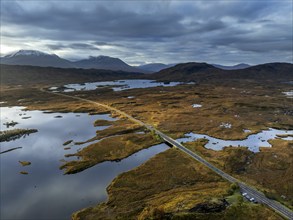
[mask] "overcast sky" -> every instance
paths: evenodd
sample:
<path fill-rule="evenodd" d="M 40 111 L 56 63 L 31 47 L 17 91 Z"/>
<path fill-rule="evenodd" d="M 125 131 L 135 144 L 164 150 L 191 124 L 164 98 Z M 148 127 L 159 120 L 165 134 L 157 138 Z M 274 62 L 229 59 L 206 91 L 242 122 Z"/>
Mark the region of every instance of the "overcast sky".
<path fill-rule="evenodd" d="M 293 14 L 292 16 L 293 6 L 292 0 L 233 0 L 219 1 L 206 0 L 172 1 L 166 0 L 130 1 L 116 0 L 100 1 L 96 0 L 88 1 L 50 1 L 46 0 L 31 1 L 25 0 L 19 1 L 1 0 L 1 55 L 20 49 L 34 49 L 56 54 L 62 57 L 73 60 L 86 58 L 90 55 L 95 56 L 104 55 L 118 57 L 130 64 L 134 65 L 153 62 L 174 63 L 191 61 L 224 64 L 230 65 L 242 62 L 252 64 L 281 61 L 282 62 L 293 62 L 293 35 Z"/>

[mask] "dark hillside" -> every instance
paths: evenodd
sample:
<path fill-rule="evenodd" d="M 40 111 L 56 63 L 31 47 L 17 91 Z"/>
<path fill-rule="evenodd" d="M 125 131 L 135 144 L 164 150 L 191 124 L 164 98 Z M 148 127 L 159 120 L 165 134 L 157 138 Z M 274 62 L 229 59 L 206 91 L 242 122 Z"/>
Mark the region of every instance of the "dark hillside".
<path fill-rule="evenodd" d="M 168 81 L 192 81 L 200 79 L 206 79 L 212 77 L 216 74 L 223 72 L 223 70 L 217 68 L 209 64 L 205 63 L 198 63 L 193 62 L 189 63 L 177 64 L 176 66 L 165 69 L 162 70 L 156 73 L 152 74 L 152 78 L 157 80 Z"/>
<path fill-rule="evenodd" d="M 142 77 L 144 74 L 126 72 L 122 71 L 101 70 L 93 69 L 77 69 L 73 68 L 67 69 L 62 68 L 46 67 L 25 66 L 21 66 L 7 65 L 2 64 L 0 67 L 1 73 L 1 85 L 30 85 L 28 86 L 37 85 L 48 85 L 52 84 L 73 83 L 78 83 L 96 81 L 101 81 L 122 79 L 137 78 Z"/>
<path fill-rule="evenodd" d="M 291 79 L 292 81 L 293 73 L 293 64 L 287 63 L 268 63 L 255 66 L 254 66 L 244 69 L 230 71 L 233 73 L 233 78 L 242 78 L 257 79 L 278 80 L 282 80 Z"/>
<path fill-rule="evenodd" d="M 156 73 L 152 74 L 150 77 L 157 80 L 164 81 L 186 81 L 184 82 L 195 81 L 200 82 L 209 80 L 222 81 L 246 80 L 269 81 L 293 81 L 293 64 L 287 63 L 268 63 L 250 67 L 245 69 L 231 70 L 226 70 L 220 69 L 208 64 L 204 63 L 186 63 L 184 64 L 179 64 L 173 67 L 165 69 Z"/>

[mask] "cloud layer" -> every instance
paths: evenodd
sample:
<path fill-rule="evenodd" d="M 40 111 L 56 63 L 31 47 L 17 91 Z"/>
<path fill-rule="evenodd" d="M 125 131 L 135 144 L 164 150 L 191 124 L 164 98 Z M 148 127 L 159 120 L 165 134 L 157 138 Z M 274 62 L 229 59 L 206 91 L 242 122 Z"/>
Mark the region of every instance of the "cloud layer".
<path fill-rule="evenodd" d="M 114 0 L 110 1 L 7 1 L 1 2 L 1 43 L 2 53 L 17 49 L 37 49 L 52 52 L 69 59 L 75 59 L 84 58 L 90 55 L 106 55 L 119 57 L 129 63 L 136 64 L 147 62 L 161 62 L 168 63 L 194 61 L 203 61 L 212 63 L 231 64 L 242 62 L 253 64 L 277 61 L 292 62 L 293 41 L 292 36 L 293 31 L 292 26 L 292 1 L 282 0 L 278 1 L 262 0 L 248 1 L 240 0 L 218 1 L 129 1 Z"/>

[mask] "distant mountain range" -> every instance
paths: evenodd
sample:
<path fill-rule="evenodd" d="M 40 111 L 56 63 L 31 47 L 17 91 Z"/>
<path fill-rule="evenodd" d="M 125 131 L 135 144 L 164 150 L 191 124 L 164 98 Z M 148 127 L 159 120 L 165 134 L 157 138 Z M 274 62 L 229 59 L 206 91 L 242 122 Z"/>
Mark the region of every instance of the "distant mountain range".
<path fill-rule="evenodd" d="M 138 68 L 152 73 L 160 71 L 164 69 L 166 69 L 174 66 L 177 64 L 171 64 L 155 63 L 151 63 L 149 64 L 141 65 L 136 68 Z M 240 63 L 240 64 L 229 66 L 222 65 L 216 64 L 211 64 L 211 65 L 220 69 L 227 70 L 231 70 L 244 69 L 250 67 L 250 65 L 244 63 Z"/>
<path fill-rule="evenodd" d="M 193 62 L 189 63 L 177 64 L 176 66 L 166 69 L 160 71 L 151 75 L 150 77 L 155 80 L 164 81 L 172 81 L 191 82 L 193 81 L 198 82 L 203 81 L 216 80 L 222 82 L 226 80 L 251 80 L 264 80 L 284 82 L 293 80 L 293 64 L 289 63 L 269 63 L 253 66 L 243 69 L 234 69 L 227 70 L 218 68 L 212 65 L 205 63 L 198 63 Z"/>
<path fill-rule="evenodd" d="M 67 68 L 45 67 L 41 67 L 25 65 L 9 65 L 1 64 L 1 85 L 46 85 L 50 84 L 55 85 L 61 85 L 71 83 L 77 83 L 114 80 L 123 79 L 147 79 L 165 82 L 177 81 L 178 82 L 191 82 L 200 83 L 211 82 L 220 83 L 224 86 L 226 82 L 232 81 L 236 85 L 245 81 L 260 83 L 263 82 L 281 83 L 293 81 L 293 64 L 287 63 L 270 63 L 249 67 L 245 69 L 231 70 L 223 70 L 206 63 L 192 63 L 187 63 L 179 64 L 152 74 L 145 74 L 134 72 L 118 71 L 98 69 Z"/>
<path fill-rule="evenodd" d="M 127 64 L 120 59 L 106 56 L 90 57 L 88 59 L 84 59 L 79 61 L 72 62 L 68 60 L 61 58 L 55 54 L 50 54 L 35 50 L 20 50 L 16 52 L 3 57 L 1 57 L 0 64 L 17 65 L 24 65 L 44 67 L 72 68 L 95 69 L 115 70 L 119 70 L 123 71 L 130 72 L 146 73 L 146 71 L 138 68 L 133 67 Z"/>
<path fill-rule="evenodd" d="M 45 67 L 70 68 L 95 69 L 99 69 L 112 70 L 114 71 L 119 70 L 128 72 L 147 73 L 152 73 L 167 69 L 176 65 L 176 64 L 153 63 L 142 65 L 135 67 L 129 65 L 120 59 L 107 56 L 99 56 L 95 57 L 91 56 L 87 59 L 85 59 L 73 62 L 60 57 L 55 54 L 51 54 L 35 50 L 19 50 L 19 51 L 12 53 L 1 58 L 0 63 L 10 65 L 23 65 Z M 240 64 L 233 66 L 224 66 L 216 64 L 213 64 L 213 66 L 221 69 L 229 70 L 242 69 L 249 67 L 249 64 Z"/>
<path fill-rule="evenodd" d="M 153 73 L 153 72 L 157 72 L 163 69 L 169 68 L 174 66 L 177 64 L 171 64 L 155 63 L 151 63 L 149 64 L 141 65 L 137 67 L 137 68 Z"/>

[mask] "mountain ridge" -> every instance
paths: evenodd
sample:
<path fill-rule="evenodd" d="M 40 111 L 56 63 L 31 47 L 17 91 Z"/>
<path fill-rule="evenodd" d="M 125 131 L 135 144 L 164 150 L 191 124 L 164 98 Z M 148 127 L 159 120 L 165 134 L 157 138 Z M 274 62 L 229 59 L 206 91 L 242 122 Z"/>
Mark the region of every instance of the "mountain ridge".
<path fill-rule="evenodd" d="M 66 68 L 48 67 L 44 67 L 24 65 L 12 65 L 0 64 L 1 72 L 1 86 L 6 85 L 24 85 L 28 86 L 35 85 L 45 85 L 49 84 L 54 85 L 62 85 L 70 83 L 82 83 L 94 81 L 116 80 L 129 79 L 133 79 L 143 78 L 145 74 L 129 72 L 121 71 L 106 70 L 90 69 Z"/>
<path fill-rule="evenodd" d="M 172 64 L 156 63 L 148 63 L 150 64 L 146 64 L 142 65 L 136 67 L 138 68 L 146 71 L 148 71 L 152 73 L 160 71 L 160 70 L 168 68 L 176 65 L 177 64 Z"/>
<path fill-rule="evenodd" d="M 249 64 L 239 64 L 232 66 L 225 66 L 214 64 L 192 62 L 177 64 L 172 64 L 154 63 L 143 65 L 141 65 L 151 69 L 144 70 L 129 65 L 123 61 L 121 59 L 107 56 L 90 56 L 89 58 L 76 61 L 70 61 L 62 58 L 55 54 L 51 54 L 36 50 L 20 50 L 0 58 L 0 63 L 8 65 L 33 66 L 46 67 L 66 68 L 87 69 L 92 69 L 107 70 L 140 73 L 149 73 L 154 72 L 150 77 L 158 80 L 173 81 L 171 80 L 192 81 L 198 79 L 205 79 L 221 77 L 243 78 L 248 77 L 252 78 L 254 77 L 263 78 L 270 75 L 269 77 L 284 76 L 291 71 L 293 72 L 292 67 L 293 65 L 289 63 L 269 63 L 246 67 Z M 153 67 L 161 69 L 155 73 L 154 71 Z"/>
<path fill-rule="evenodd" d="M 1 64 L 14 65 L 28 65 L 32 66 L 49 67 L 70 68 L 74 67 L 72 63 L 69 61 L 60 57 L 55 54 L 50 54 L 46 53 L 36 50 L 19 50 L 3 57 L 2 56 L 0 62 Z"/>
<path fill-rule="evenodd" d="M 2 64 L 10 65 L 31 66 L 47 67 L 66 68 L 71 68 L 94 69 L 101 69 L 117 71 L 122 70 L 120 71 L 143 73 L 149 72 L 133 67 L 129 65 L 123 61 L 121 59 L 107 56 L 96 56 L 98 57 L 91 56 L 87 59 L 83 59 L 78 61 L 70 61 L 66 59 L 62 58 L 55 54 L 51 54 L 36 50 L 20 50 L 15 52 L 14 52 L 3 57 L 1 57 L 0 62 Z"/>
<path fill-rule="evenodd" d="M 189 82 L 193 81 L 222 80 L 229 80 L 240 79 L 247 80 L 251 79 L 256 80 L 276 80 L 280 81 L 285 80 L 293 80 L 293 64 L 289 63 L 278 63 L 280 62 L 262 64 L 254 66 L 249 67 L 244 69 L 228 70 L 224 70 L 213 66 L 213 65 L 205 63 L 199 63 L 192 62 L 188 63 L 179 64 L 173 67 L 162 70 L 156 73 L 152 74 L 151 78 L 156 80 L 163 81 L 178 81 Z"/>
<path fill-rule="evenodd" d="M 12 52 L 12 53 L 5 56 L 4 57 L 6 58 L 25 55 L 30 55 L 41 56 L 46 55 L 51 56 L 49 55 L 55 56 L 53 55 L 58 56 L 55 54 L 49 54 L 41 51 L 35 50 L 17 50 L 19 51 Z"/>
<path fill-rule="evenodd" d="M 211 64 L 214 66 L 221 69 L 228 70 L 244 69 L 250 67 L 251 67 L 251 65 L 244 63 L 240 63 L 235 65 L 230 66 L 217 64 Z"/>
<path fill-rule="evenodd" d="M 129 65 L 123 61 L 121 59 L 107 56 L 100 55 L 102 56 L 89 56 L 89 58 L 88 59 L 84 59 L 77 61 L 73 62 L 75 66 L 79 68 L 90 69 L 101 69 L 116 70 L 120 70 L 130 72 L 142 72 L 140 69 L 133 67 Z"/>

